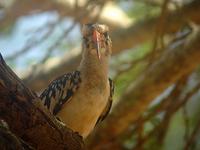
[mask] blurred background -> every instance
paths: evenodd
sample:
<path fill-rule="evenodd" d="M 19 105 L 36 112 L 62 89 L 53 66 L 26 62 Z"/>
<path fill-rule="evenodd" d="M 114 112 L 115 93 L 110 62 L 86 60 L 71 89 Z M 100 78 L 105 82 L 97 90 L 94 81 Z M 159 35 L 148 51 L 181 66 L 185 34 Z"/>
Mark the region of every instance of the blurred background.
<path fill-rule="evenodd" d="M 19 77 L 23 80 L 26 85 L 39 94 L 54 78 L 65 73 L 76 69 L 81 59 L 81 34 L 80 29 L 82 24 L 97 22 L 108 25 L 110 29 L 110 35 L 113 42 L 113 55 L 110 64 L 110 77 L 114 80 L 115 86 L 114 105 L 109 116 L 95 131 L 87 140 L 88 149 L 111 150 L 200 150 L 200 144 L 200 45 L 200 34 L 199 30 L 200 18 L 200 0 L 87 0 L 0 0 L 0 51 L 6 61 Z"/>

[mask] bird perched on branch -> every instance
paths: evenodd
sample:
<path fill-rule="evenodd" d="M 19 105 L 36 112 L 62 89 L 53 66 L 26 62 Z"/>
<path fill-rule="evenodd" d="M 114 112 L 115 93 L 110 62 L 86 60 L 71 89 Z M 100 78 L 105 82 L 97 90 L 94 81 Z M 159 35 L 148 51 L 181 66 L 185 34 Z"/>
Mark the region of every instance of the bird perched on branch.
<path fill-rule="evenodd" d="M 112 80 L 108 78 L 109 62 L 112 47 L 111 40 L 108 34 L 108 28 L 106 25 L 96 24 L 87 24 L 82 26 L 82 34 L 83 38 L 82 47 L 82 59 L 80 64 L 76 71 L 69 73 L 63 75 L 54 80 L 48 87 L 41 95 L 40 97 L 44 104 L 50 111 L 54 115 L 60 119 L 64 124 L 73 130 L 76 131 L 85 138 L 90 133 L 97 123 L 102 121 L 108 114 L 112 104 L 112 98 L 114 90 L 113 84 Z"/>

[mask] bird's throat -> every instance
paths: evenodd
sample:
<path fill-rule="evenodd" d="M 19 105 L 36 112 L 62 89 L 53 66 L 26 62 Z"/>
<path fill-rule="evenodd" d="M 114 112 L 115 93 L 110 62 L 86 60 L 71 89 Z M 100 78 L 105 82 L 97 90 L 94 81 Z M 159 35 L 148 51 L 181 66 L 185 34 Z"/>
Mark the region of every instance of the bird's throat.
<path fill-rule="evenodd" d="M 107 83 L 108 78 L 109 62 L 109 57 L 107 56 L 101 58 L 101 60 L 98 59 L 91 56 L 84 57 L 83 55 L 83 57 L 80 64 L 79 69 L 81 73 L 81 75 L 85 78 L 87 78 L 93 80 L 106 81 Z"/>

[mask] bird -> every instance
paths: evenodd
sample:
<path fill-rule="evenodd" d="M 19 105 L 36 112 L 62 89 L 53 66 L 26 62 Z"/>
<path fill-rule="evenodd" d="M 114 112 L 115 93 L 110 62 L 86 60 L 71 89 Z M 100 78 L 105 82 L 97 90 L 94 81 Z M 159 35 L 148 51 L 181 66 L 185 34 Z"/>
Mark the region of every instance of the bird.
<path fill-rule="evenodd" d="M 82 57 L 79 65 L 76 70 L 65 74 L 53 80 L 43 92 L 40 96 L 40 98 L 43 104 L 50 112 L 53 115 L 59 120 L 74 131 L 79 133 L 84 139 L 92 132 L 96 125 L 104 120 L 108 114 L 111 108 L 113 99 L 114 89 L 114 85 L 112 80 L 108 77 L 109 67 L 109 61 L 111 56 L 112 50 L 112 42 L 108 33 L 109 29 L 107 25 L 95 23 L 89 23 L 83 25 L 81 30 L 82 36 Z"/>

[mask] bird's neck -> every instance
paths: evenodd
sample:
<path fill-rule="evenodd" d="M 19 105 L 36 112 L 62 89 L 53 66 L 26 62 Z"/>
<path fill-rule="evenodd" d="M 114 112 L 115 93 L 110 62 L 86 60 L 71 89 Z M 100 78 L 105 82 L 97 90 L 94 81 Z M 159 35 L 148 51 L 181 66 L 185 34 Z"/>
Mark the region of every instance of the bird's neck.
<path fill-rule="evenodd" d="M 87 79 L 90 80 L 97 81 L 95 82 L 103 81 L 107 82 L 108 78 L 109 61 L 109 56 L 102 56 L 100 60 L 97 58 L 91 55 L 83 55 L 82 58 L 79 68 L 80 71 L 82 76 Z"/>

